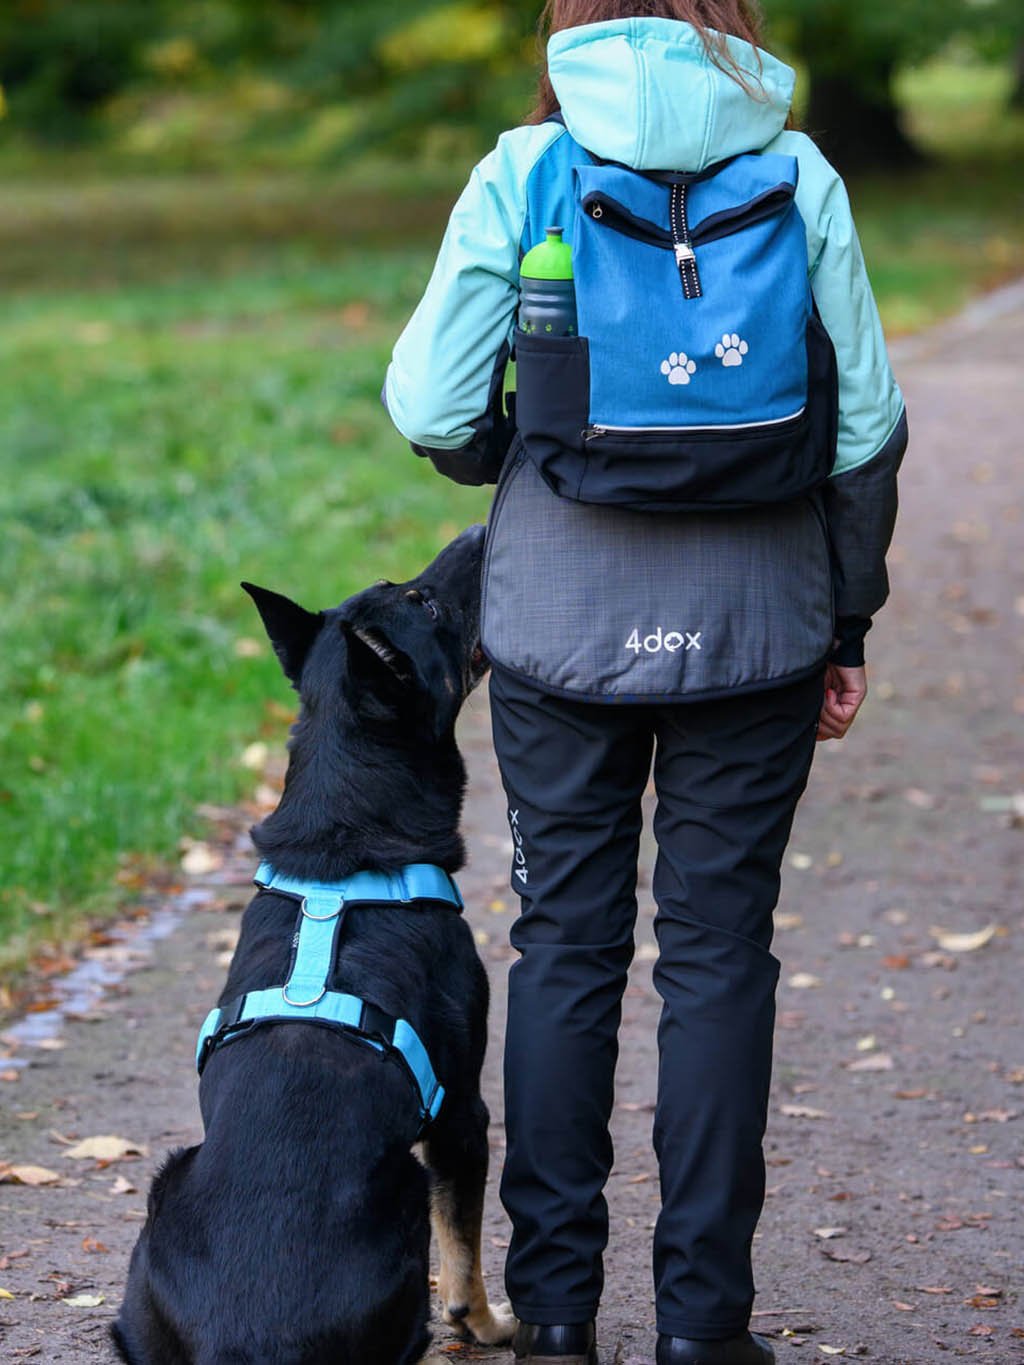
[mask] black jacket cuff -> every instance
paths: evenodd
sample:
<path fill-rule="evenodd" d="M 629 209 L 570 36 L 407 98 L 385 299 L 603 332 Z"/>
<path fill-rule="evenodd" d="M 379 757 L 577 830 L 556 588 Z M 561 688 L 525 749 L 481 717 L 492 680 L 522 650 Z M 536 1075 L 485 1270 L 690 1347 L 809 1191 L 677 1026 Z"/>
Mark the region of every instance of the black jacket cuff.
<path fill-rule="evenodd" d="M 865 638 L 873 623 L 870 618 L 853 616 L 837 617 L 835 629 L 835 644 L 828 661 L 843 667 L 863 667 L 865 663 Z"/>

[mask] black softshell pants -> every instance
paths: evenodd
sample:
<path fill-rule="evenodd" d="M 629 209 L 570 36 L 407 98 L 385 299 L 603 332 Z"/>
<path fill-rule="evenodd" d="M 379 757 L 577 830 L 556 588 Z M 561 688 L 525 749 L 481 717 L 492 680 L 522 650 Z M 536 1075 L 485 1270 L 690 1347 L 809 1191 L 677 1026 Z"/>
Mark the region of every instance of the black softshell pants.
<path fill-rule="evenodd" d="M 680 705 L 601 705 L 558 698 L 497 669 L 490 684 L 495 745 L 509 804 L 514 845 L 512 885 L 522 898 L 522 913 L 511 933 L 521 959 L 511 969 L 505 1065 L 507 1152 L 500 1194 L 514 1226 L 505 1275 L 512 1305 L 520 1320 L 542 1324 L 582 1322 L 594 1318 L 603 1286 L 602 1256 L 607 1240 L 607 1206 L 602 1192 L 614 1158 L 609 1133 L 622 996 L 633 951 L 641 803 L 654 757 L 658 959 L 653 978 L 664 1003 L 658 1033 L 660 1060 L 654 1139 L 660 1170 L 662 1208 L 653 1242 L 658 1332 L 695 1339 L 723 1338 L 747 1328 L 755 1295 L 749 1253 L 764 1199 L 765 1171 L 762 1151 L 770 1078 L 778 963 L 770 948 L 782 857 L 811 763 L 823 693 L 823 674 L 772 690 Z"/>

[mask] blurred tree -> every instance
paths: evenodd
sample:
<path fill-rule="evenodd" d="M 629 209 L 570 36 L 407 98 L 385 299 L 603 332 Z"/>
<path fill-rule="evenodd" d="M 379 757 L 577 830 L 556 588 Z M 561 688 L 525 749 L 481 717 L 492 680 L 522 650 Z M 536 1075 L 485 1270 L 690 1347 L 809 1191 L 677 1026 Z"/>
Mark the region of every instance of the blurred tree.
<path fill-rule="evenodd" d="M 866 165 L 906 166 L 922 158 L 904 129 L 894 89 L 894 78 L 901 67 L 932 55 L 954 35 L 975 23 L 970 6 L 959 0 L 862 0 L 854 5 L 845 0 L 768 0 L 766 7 L 773 31 L 807 63 L 810 93 L 805 123 L 831 158 L 846 170 Z"/>
<path fill-rule="evenodd" d="M 87 128 L 86 117 L 138 74 L 141 45 L 160 20 L 158 0 L 145 5 L 135 0 L 4 0 L 0 8 L 0 84 L 5 92 L 12 119 L 48 137 L 80 137 Z"/>
<path fill-rule="evenodd" d="M 231 80 L 256 75 L 294 91 L 293 107 L 312 124 L 319 109 L 330 111 L 332 132 L 322 143 L 341 154 L 382 145 L 406 153 L 427 145 L 438 155 L 470 153 L 523 116 L 529 105 L 540 0 L 0 0 L 0 85 L 9 100 L 9 125 L 64 136 L 86 130 L 91 113 L 132 84 L 230 90 Z M 901 67 L 935 53 L 955 35 L 969 36 L 988 55 L 1009 61 L 1018 49 L 1018 102 L 1024 104 L 1024 0 L 774 0 L 764 0 L 771 40 L 806 64 L 811 89 L 806 124 L 845 170 L 864 164 L 907 165 L 920 157 L 901 122 L 893 79 Z"/>

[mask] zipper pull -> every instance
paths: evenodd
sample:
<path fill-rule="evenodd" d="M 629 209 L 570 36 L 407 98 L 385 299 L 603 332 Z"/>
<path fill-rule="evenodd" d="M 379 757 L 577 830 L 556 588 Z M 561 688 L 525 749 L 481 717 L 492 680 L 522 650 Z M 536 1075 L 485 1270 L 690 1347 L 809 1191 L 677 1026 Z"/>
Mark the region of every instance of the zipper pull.
<path fill-rule="evenodd" d="M 673 184 L 670 195 L 670 217 L 676 262 L 679 270 L 684 296 L 688 301 L 703 296 L 696 255 L 690 239 L 687 211 L 687 186 L 683 184 Z"/>

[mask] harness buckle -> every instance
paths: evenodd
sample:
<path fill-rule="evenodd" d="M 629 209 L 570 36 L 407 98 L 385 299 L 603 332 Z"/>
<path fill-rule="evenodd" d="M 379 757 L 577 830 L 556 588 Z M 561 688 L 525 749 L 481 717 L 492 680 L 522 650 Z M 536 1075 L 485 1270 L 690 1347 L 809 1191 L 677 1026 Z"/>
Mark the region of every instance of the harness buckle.
<path fill-rule="evenodd" d="M 359 1032 L 373 1038 L 377 1039 L 392 1047 L 394 1040 L 395 1019 L 377 1006 L 364 1000 L 358 1028 Z"/>

